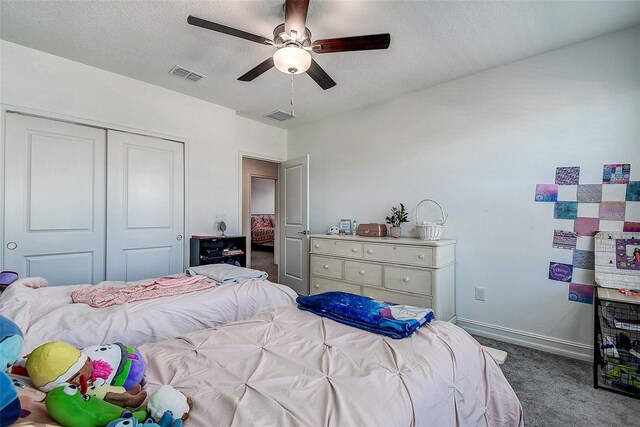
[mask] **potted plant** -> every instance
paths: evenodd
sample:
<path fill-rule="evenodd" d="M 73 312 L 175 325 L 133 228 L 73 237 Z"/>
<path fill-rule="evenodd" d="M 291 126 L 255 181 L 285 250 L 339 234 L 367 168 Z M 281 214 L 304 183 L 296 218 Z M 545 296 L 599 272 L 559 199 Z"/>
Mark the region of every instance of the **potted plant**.
<path fill-rule="evenodd" d="M 395 238 L 400 237 L 401 233 L 401 224 L 408 222 L 408 214 L 405 210 L 404 204 L 400 203 L 399 209 L 395 207 L 391 208 L 392 215 L 386 217 L 386 223 L 391 224 L 390 232 L 391 236 Z"/>

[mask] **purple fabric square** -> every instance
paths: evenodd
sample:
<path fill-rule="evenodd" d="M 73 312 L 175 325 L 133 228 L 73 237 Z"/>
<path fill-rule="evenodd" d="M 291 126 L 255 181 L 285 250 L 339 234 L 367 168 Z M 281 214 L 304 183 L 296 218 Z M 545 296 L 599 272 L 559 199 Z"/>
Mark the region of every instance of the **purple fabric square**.
<path fill-rule="evenodd" d="M 577 167 L 560 167 L 556 168 L 556 176 L 555 183 L 561 185 L 578 185 L 580 172 L 580 167 L 576 166 Z"/>
<path fill-rule="evenodd" d="M 599 231 L 600 219 L 598 218 L 586 218 L 580 217 L 576 219 L 574 225 L 574 231 L 580 236 L 593 236 Z"/>

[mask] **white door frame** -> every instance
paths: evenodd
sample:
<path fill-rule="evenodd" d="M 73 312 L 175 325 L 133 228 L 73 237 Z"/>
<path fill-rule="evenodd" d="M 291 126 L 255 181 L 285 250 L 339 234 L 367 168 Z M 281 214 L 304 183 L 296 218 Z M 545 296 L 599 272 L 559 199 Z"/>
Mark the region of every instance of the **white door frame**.
<path fill-rule="evenodd" d="M 42 110 L 16 105 L 0 103 L 0 154 L 0 178 L 4 184 L 4 170 L 6 135 L 6 113 L 16 113 L 40 118 L 65 122 L 104 129 L 109 129 L 158 138 L 179 142 L 184 144 L 184 198 L 184 220 L 185 238 L 188 233 L 189 227 L 188 219 L 189 217 L 189 177 L 187 172 L 189 169 L 189 139 L 185 137 L 161 133 L 151 130 L 134 128 L 114 123 L 98 121 L 83 117 L 79 117 Z M 4 201 L 4 185 L 0 185 L 0 238 L 3 245 L 5 244 L 4 215 L 5 210 Z M 185 244 L 183 256 L 183 266 L 189 266 L 189 245 Z M 4 270 L 4 257 L 0 255 L 0 270 Z"/>
<path fill-rule="evenodd" d="M 237 219 L 239 227 L 239 235 L 243 232 L 243 177 L 243 158 L 266 161 L 279 164 L 287 159 L 246 151 L 238 150 L 238 215 Z M 276 226 L 274 237 L 274 263 L 279 265 L 279 254 L 277 250 L 280 246 L 279 243 L 280 227 Z M 276 184 L 276 224 L 279 224 L 279 186 Z M 247 266 L 250 266 L 251 261 L 249 256 L 247 256 Z M 247 237 L 250 245 L 250 229 Z"/>

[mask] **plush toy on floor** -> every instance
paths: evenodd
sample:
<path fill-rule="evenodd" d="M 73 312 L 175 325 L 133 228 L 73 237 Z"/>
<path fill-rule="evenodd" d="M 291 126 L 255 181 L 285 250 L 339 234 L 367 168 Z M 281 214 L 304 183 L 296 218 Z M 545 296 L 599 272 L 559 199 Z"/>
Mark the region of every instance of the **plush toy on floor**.
<path fill-rule="evenodd" d="M 150 395 L 147 407 L 150 416 L 157 420 L 161 419 L 165 412 L 170 412 L 174 419 L 180 419 L 184 421 L 188 418 L 188 414 L 193 404 L 193 400 L 169 385 L 163 385 Z"/>
<path fill-rule="evenodd" d="M 34 385 L 44 392 L 48 392 L 62 383 L 69 383 L 79 386 L 83 385 L 83 380 L 97 386 L 103 385 L 123 387 L 117 391 L 124 391 L 124 397 L 114 389 L 104 391 L 104 397 L 105 401 L 124 407 L 139 404 L 146 399 L 146 392 L 135 386 L 142 382 L 145 371 L 145 363 L 141 355 L 136 349 L 117 343 L 89 347 L 81 351 L 67 343 L 59 341 L 54 341 L 42 345 L 33 350 L 26 361 L 26 369 Z"/>
<path fill-rule="evenodd" d="M 47 395 L 45 401 L 45 405 L 51 417 L 60 424 L 66 427 L 101 427 L 105 426 L 113 420 L 127 416 L 131 416 L 136 420 L 142 422 L 147 418 L 147 411 L 143 408 L 132 413 L 120 407 L 82 393 L 80 389 L 75 385 L 64 383 L 52 389 Z"/>

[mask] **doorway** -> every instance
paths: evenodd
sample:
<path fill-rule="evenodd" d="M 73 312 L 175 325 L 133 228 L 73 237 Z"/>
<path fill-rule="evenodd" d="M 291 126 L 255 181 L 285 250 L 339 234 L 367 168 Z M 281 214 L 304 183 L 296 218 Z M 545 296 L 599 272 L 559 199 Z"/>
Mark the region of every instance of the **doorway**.
<path fill-rule="evenodd" d="M 242 158 L 243 192 L 242 222 L 243 233 L 247 239 L 247 265 L 251 268 L 268 272 L 268 280 L 278 283 L 278 248 L 279 230 L 277 226 L 278 222 L 278 179 L 279 163 L 249 158 Z"/>

